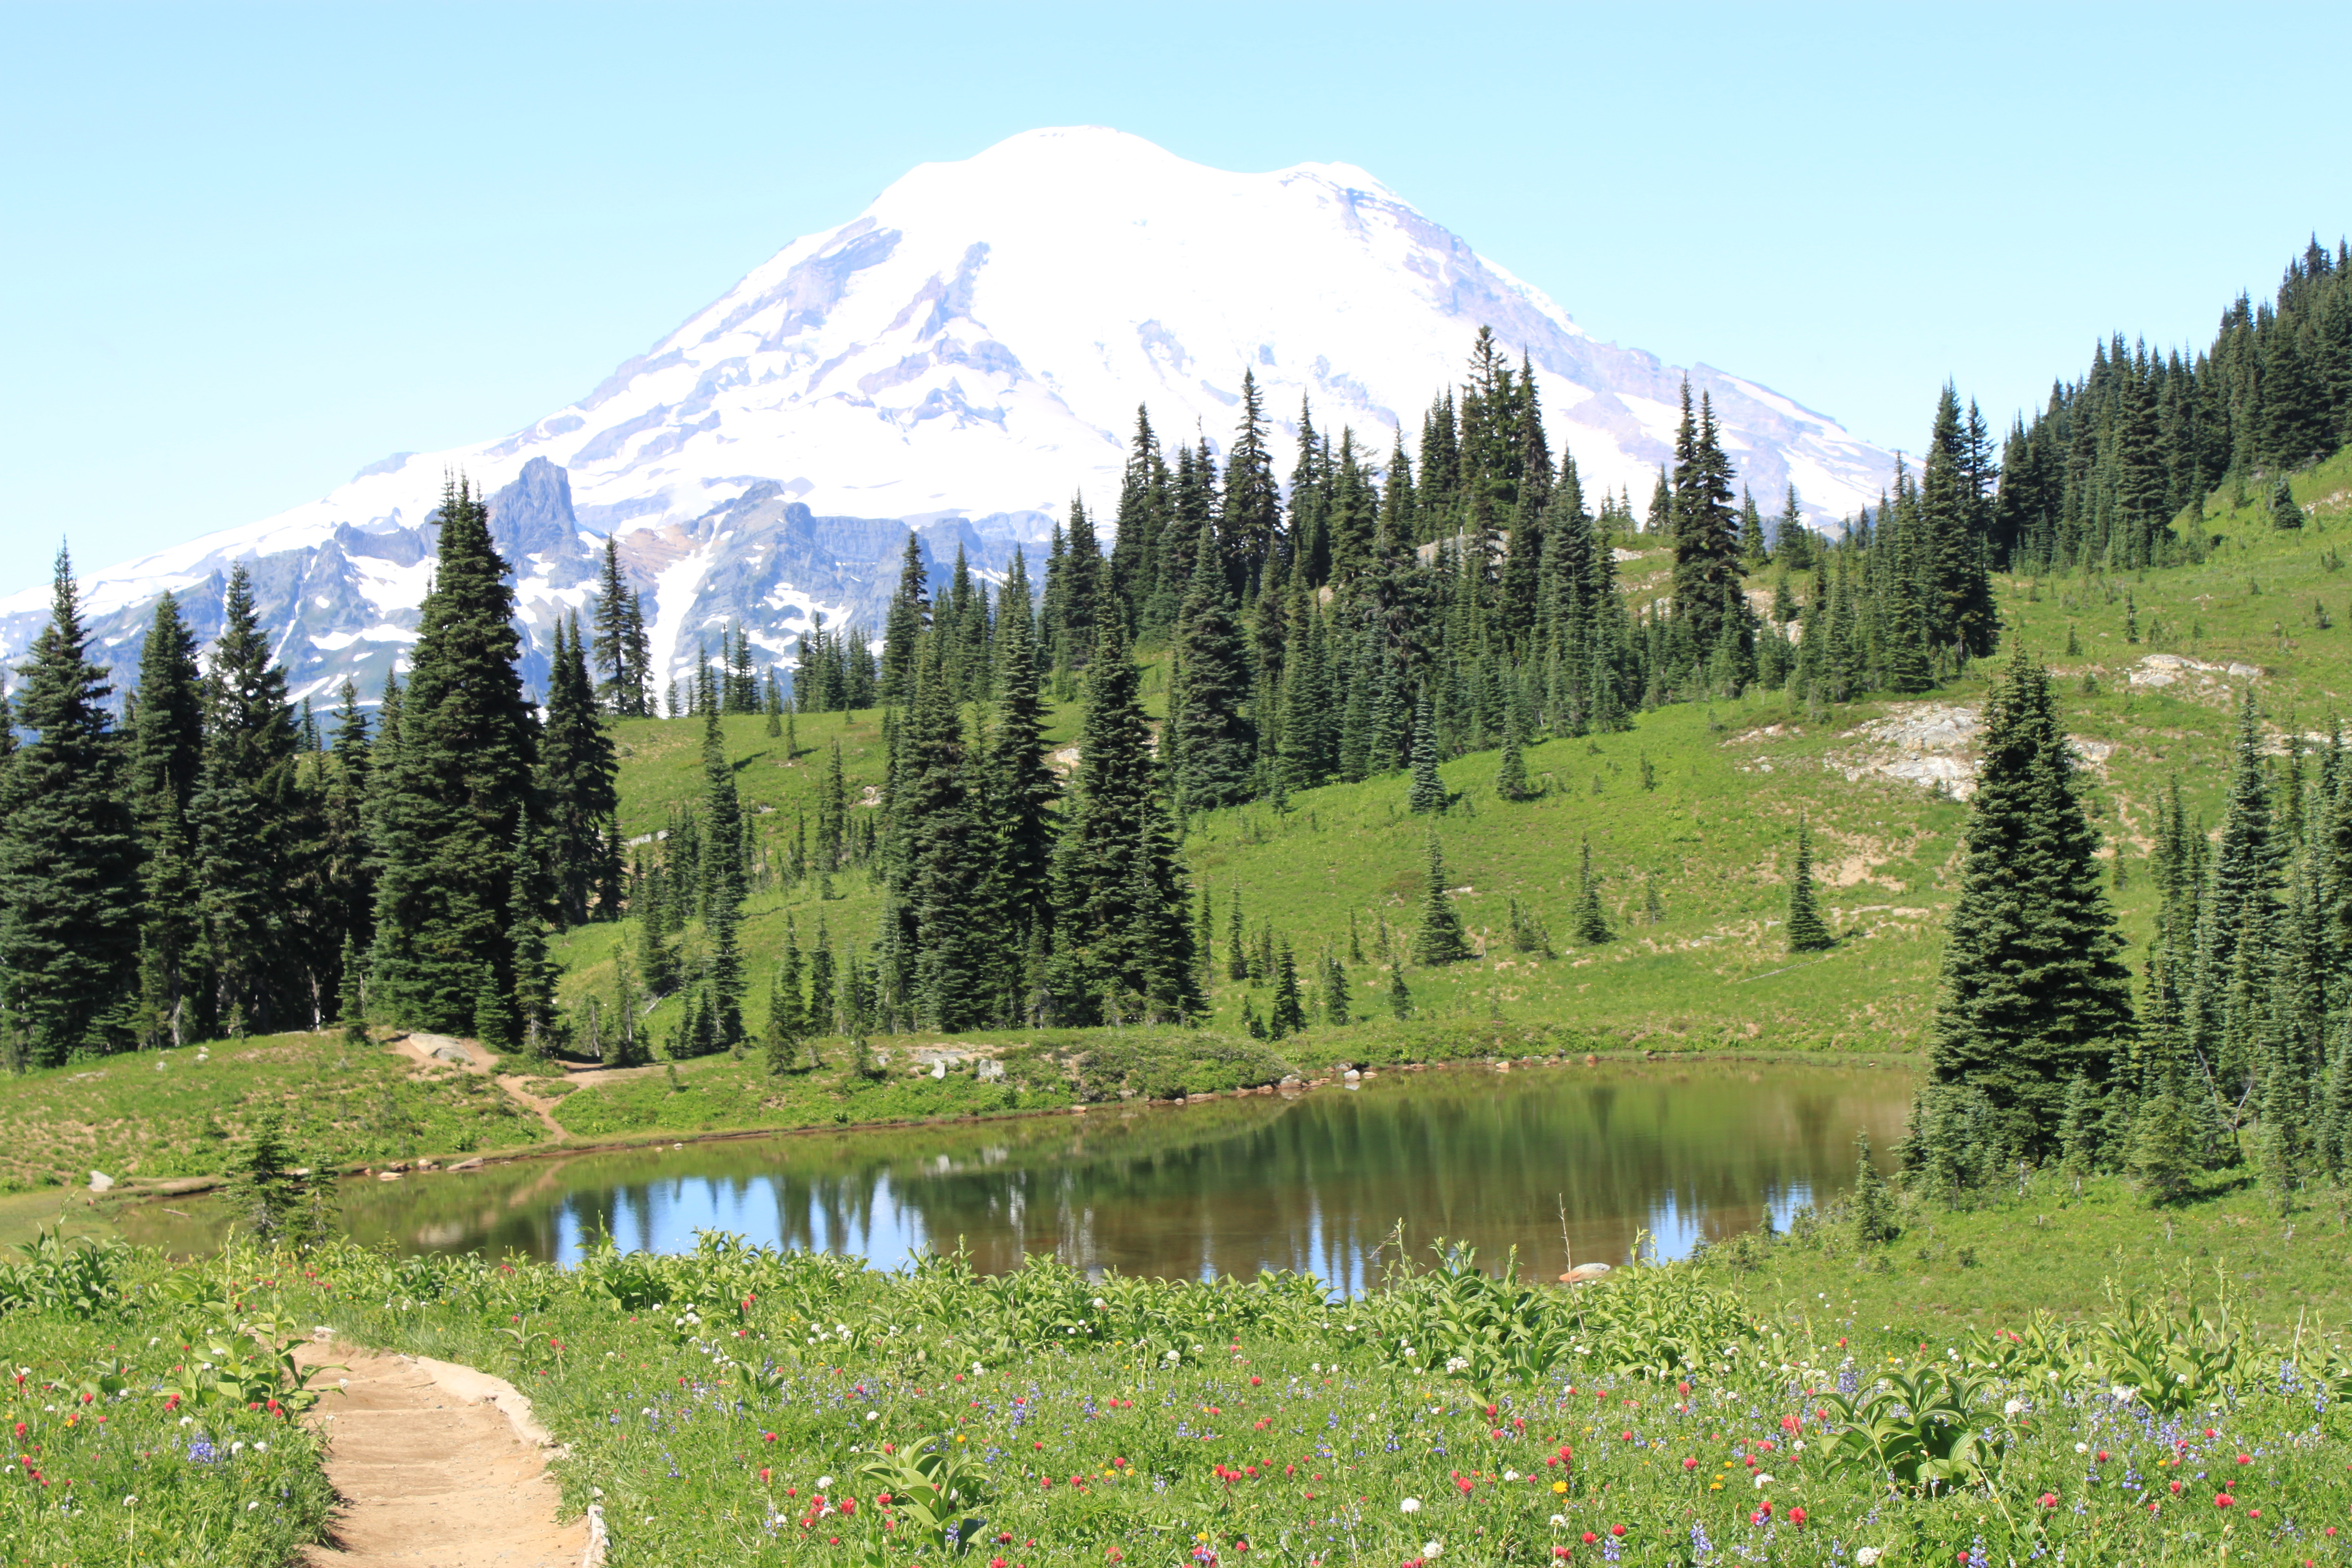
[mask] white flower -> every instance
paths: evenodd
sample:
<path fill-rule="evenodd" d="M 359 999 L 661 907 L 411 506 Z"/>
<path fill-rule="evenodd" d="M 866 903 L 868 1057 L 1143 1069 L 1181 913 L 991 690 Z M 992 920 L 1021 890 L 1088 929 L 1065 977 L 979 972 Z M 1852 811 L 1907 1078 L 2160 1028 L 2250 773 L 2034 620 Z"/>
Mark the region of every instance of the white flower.
<path fill-rule="evenodd" d="M 1097 1310 L 1107 1310 L 1108 1302 L 1104 1298 L 1097 1297 L 1092 1300 L 1091 1305 Z"/>
<path fill-rule="evenodd" d="M 829 1476 L 820 1476 L 814 1483 L 816 1489 L 822 1490 L 830 1487 L 833 1483 L 833 1478 Z"/>
<path fill-rule="evenodd" d="M 246 1445 L 242 1440 L 233 1442 L 230 1452 L 234 1453 L 241 1451 L 245 1448 Z"/>
<path fill-rule="evenodd" d="M 983 1374 L 985 1369 L 981 1363 L 976 1362 L 971 1363 L 971 1370 L 972 1374 L 977 1375 Z"/>
<path fill-rule="evenodd" d="M 2140 1391 L 2135 1386 L 2117 1384 L 2111 1388 L 2111 1395 L 2119 1402 L 2128 1403 L 2137 1398 Z"/>
<path fill-rule="evenodd" d="M 190 1426 L 193 1423 L 193 1416 L 184 1415 L 180 1417 L 179 1424 L 182 1426 Z"/>
<path fill-rule="evenodd" d="M 1467 1359 L 1460 1356 L 1454 1356 L 1447 1359 L 1444 1369 L 1449 1374 L 1466 1370 L 1470 1364 Z M 1413 1353 L 1408 1349 L 1407 1354 Z"/>
<path fill-rule="evenodd" d="M 1310 1373 L 1319 1373 L 1321 1369 L 1318 1363 L 1310 1363 Z"/>
<path fill-rule="evenodd" d="M 1401 1501 L 1399 1506 L 1402 1512 L 1411 1514 L 1420 1511 L 1423 1503 L 1416 1498 L 1407 1497 Z"/>
<path fill-rule="evenodd" d="M 2074 1451 L 2078 1454 L 2084 1454 L 2089 1452 L 2087 1442 L 2077 1441 L 2074 1446 Z"/>
<path fill-rule="evenodd" d="M 1504 1479 L 1507 1482 L 1515 1482 L 1520 1479 L 1519 1474 L 1514 1470 L 1507 1470 L 1504 1474 Z"/>
<path fill-rule="evenodd" d="M 2177 1384 L 2185 1384 L 2189 1381 L 2188 1373 L 2183 1373 L 2177 1375 Z M 2055 1375 L 2053 1373 L 2053 1379 Z"/>
<path fill-rule="evenodd" d="M 866 1419 L 870 1422 L 879 1420 L 879 1411 L 870 1411 L 866 1415 Z"/>
<path fill-rule="evenodd" d="M 268 1445 L 266 1441 L 260 1441 L 254 1444 L 255 1451 L 259 1452 L 267 1452 Z"/>
<path fill-rule="evenodd" d="M 1569 1522 L 1566 1516 L 1559 1514 L 1550 1515 L 1549 1523 L 1553 1528 L 1566 1528 Z"/>
<path fill-rule="evenodd" d="M 247 1506 L 247 1511 L 252 1511 L 256 1510 L 260 1506 L 258 1500 L 249 1501 Z"/>
<path fill-rule="evenodd" d="M 1759 1472 L 1753 1479 L 1753 1485 L 1758 1490 L 1771 1485 L 1774 1479 L 1768 1473 Z"/>
<path fill-rule="evenodd" d="M 1441 1541 L 1431 1540 L 1423 1543 L 1423 1559 L 1433 1559 L 1442 1555 L 1443 1544 Z"/>
<path fill-rule="evenodd" d="M 1872 1546 L 1865 1546 L 1857 1549 L 1854 1554 L 1854 1560 L 1859 1568 L 1873 1568 L 1878 1562 L 1883 1553 L 1883 1549 Z"/>
<path fill-rule="evenodd" d="M 123 1500 L 123 1506 L 129 1507 L 135 1506 L 137 1500 L 135 1496 L 126 1496 Z"/>
<path fill-rule="evenodd" d="M 2013 1418 L 2023 1413 L 2028 1407 L 2026 1402 L 2018 1398 L 2011 1398 L 2003 1404 L 2003 1413 L 2006 1417 Z"/>
<path fill-rule="evenodd" d="M 1801 1438 L 1796 1440 L 1792 1443 L 1791 1447 L 1794 1451 L 1802 1451 L 1805 1447 L 1805 1442 Z"/>

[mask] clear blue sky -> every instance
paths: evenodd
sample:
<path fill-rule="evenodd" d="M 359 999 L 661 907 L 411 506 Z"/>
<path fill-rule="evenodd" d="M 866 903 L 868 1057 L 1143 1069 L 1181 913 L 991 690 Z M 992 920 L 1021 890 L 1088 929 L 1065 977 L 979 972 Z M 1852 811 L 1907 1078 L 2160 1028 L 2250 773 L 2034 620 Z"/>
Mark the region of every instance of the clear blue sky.
<path fill-rule="evenodd" d="M 1916 448 L 1947 376 L 2003 425 L 2113 330 L 2200 345 L 2236 290 L 2267 291 L 2305 236 L 2352 229 L 2352 125 L 2339 97 L 2352 6 L 1462 6 L 875 5 L 0 5 L 0 593 L 37 583 L 61 534 L 91 567 L 299 503 L 393 449 L 429 449 L 502 434 L 572 400 L 796 235 L 845 220 L 915 162 L 958 158 L 1037 124 L 1110 123 L 1209 164 L 1255 171 L 1315 159 L 1357 163 L 1563 305 L 1591 333 L 1758 378 L 1883 443 Z"/>

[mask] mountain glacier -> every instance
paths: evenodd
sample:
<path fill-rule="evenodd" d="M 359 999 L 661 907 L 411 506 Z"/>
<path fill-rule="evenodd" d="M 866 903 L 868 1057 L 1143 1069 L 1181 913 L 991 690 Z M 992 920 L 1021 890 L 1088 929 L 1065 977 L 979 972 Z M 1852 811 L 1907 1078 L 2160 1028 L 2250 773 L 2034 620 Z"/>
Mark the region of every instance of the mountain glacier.
<path fill-rule="evenodd" d="M 1314 163 L 1255 175 L 1207 169 L 1116 130 L 1033 130 L 962 162 L 919 165 L 845 226 L 798 239 L 575 404 L 504 438 L 458 449 L 384 458 L 318 501 L 83 577 L 101 657 L 127 673 L 156 595 L 173 589 L 202 635 L 218 630 L 220 587 L 234 563 L 246 563 L 298 696 L 323 696 L 351 675 L 370 697 L 412 640 L 435 559 L 434 510 L 446 475 L 461 471 L 491 494 L 495 532 L 516 574 L 535 679 L 557 615 L 588 605 L 607 534 L 646 603 L 657 673 L 678 675 L 735 620 L 780 663 L 815 616 L 877 628 L 910 528 L 937 570 L 961 549 L 979 572 L 1000 576 L 1016 546 L 1039 542 L 1075 494 L 1108 514 L 1139 403 L 1166 440 L 1230 440 L 1244 371 L 1254 373 L 1274 424 L 1278 473 L 1289 471 L 1301 399 L 1325 431 L 1350 425 L 1377 458 L 1401 422 L 1410 442 L 1432 397 L 1461 378 L 1474 331 L 1483 323 L 1533 365 L 1554 447 L 1573 449 L 1589 488 L 1626 486 L 1640 508 L 1671 445 L 1684 370 L 1585 335 L 1559 307 L 1352 165 Z M 1759 384 L 1701 365 L 1686 373 L 1712 399 L 1741 479 L 1769 503 L 1791 482 L 1816 520 L 1849 513 L 1891 482 L 1893 456 Z M 47 617 L 46 590 L 0 599 L 0 656 L 20 656 Z"/>

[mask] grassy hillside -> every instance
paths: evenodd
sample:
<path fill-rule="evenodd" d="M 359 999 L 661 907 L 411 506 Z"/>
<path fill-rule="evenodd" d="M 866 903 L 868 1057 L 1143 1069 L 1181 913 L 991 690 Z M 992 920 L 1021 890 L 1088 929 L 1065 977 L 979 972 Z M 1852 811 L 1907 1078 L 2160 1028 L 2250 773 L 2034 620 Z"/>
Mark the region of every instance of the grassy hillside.
<path fill-rule="evenodd" d="M 264 1113 L 282 1114 L 299 1141 L 325 1146 L 339 1159 L 356 1161 L 522 1146 L 543 1138 L 545 1129 L 484 1078 L 450 1069 L 425 1071 L 412 1058 L 346 1044 L 338 1034 L 288 1034 L 73 1065 L 0 1081 L 0 1121 L 9 1131 L 0 1142 L 0 1192 L 86 1180 L 94 1168 L 123 1180 L 216 1174 Z"/>
<path fill-rule="evenodd" d="M 1420 1018 L 1475 1030 L 1495 1023 L 1545 1031 L 1555 1043 L 1900 1052 L 1918 1047 L 1928 1015 L 1967 807 L 1935 786 L 1875 770 L 1939 754 L 1906 751 L 1906 738 L 1982 700 L 1984 681 L 1973 676 L 1916 701 L 1864 701 L 1813 711 L 1781 692 L 1644 713 L 1632 733 L 1532 746 L 1527 763 L 1546 794 L 1515 805 L 1494 794 L 1495 752 L 1465 755 L 1442 770 L 1455 802 L 1438 825 L 1464 919 L 1487 945 L 1477 962 L 1408 974 Z M 2135 941 L 2146 935 L 2153 889 L 2142 871 L 2158 794 L 2177 776 L 2191 808 L 2215 821 L 2242 664 L 2273 726 L 2324 733 L 2339 690 L 2352 690 L 2352 587 L 2340 558 L 2352 545 L 2352 452 L 2295 482 L 2314 522 L 2299 534 L 2273 531 L 2265 507 L 2217 496 L 2206 528 L 2221 540 L 2203 565 L 2128 575 L 2000 580 L 2006 631 L 2061 671 L 2071 731 L 2084 743 L 2097 817 L 2126 860 L 2116 903 Z M 1366 962 L 1349 963 L 1361 1015 L 1385 1014 L 1381 935 L 1415 921 L 1429 823 L 1406 812 L 1402 773 L 1195 817 L 1185 848 L 1195 878 L 1216 893 L 1221 960 L 1226 913 L 1236 888 L 1251 925 L 1266 919 L 1306 956 L 1329 949 L 1348 959 L 1350 917 Z M 728 721 L 746 807 L 778 845 L 814 805 L 827 745 L 840 738 L 853 793 L 880 782 L 878 714 L 801 717 L 791 759 L 755 717 Z M 623 724 L 625 826 L 644 835 L 699 793 L 699 724 L 673 720 Z M 810 886 L 752 899 L 746 937 L 755 976 L 781 952 L 785 923 L 868 940 L 879 911 L 876 890 L 854 872 L 822 903 Z M 1778 928 L 1799 816 L 1816 831 L 1827 910 L 1843 940 L 1830 955 L 1792 962 Z M 1581 841 L 1590 838 L 1618 941 L 1591 951 L 1563 946 Z M 568 997 L 611 987 L 611 956 L 625 928 L 596 927 L 562 939 Z M 1549 925 L 1558 957 L 1509 951 L 1512 899 Z M 1214 1024 L 1234 1028 L 1244 987 L 1219 979 Z M 1374 1053 L 1386 1025 L 1356 1025 L 1345 1036 Z M 1633 592 L 1664 563 L 1662 554 L 1626 566 Z M 1076 709 L 1057 712 L 1056 744 L 1076 734 Z M 674 1002 L 653 1016 L 657 1036 L 674 1026 Z M 2151 654 L 2216 668 L 2147 666 Z"/>
<path fill-rule="evenodd" d="M 1407 813 L 1402 773 L 1194 818 L 1185 849 L 1193 875 L 1217 900 L 1219 973 L 1208 1030 L 1160 1040 L 1153 1032 L 1021 1031 L 966 1039 L 1010 1048 L 1008 1081 L 856 1082 L 842 1042 L 826 1043 L 827 1071 L 781 1080 L 725 1058 L 581 1089 L 556 1107 L 557 1121 L 579 1138 L 965 1116 L 1118 1096 L 1223 1090 L 1330 1064 L 1612 1049 L 1911 1053 L 1924 1043 L 1967 808 L 1933 782 L 1963 776 L 1965 720 L 1985 689 L 1974 676 L 1915 701 L 1871 700 L 1814 710 L 1780 692 L 1643 714 L 1632 733 L 1531 746 L 1527 765 L 1546 793 L 1521 804 L 1496 796 L 1493 752 L 1444 764 L 1453 805 L 1437 822 L 1458 904 L 1486 954 L 1446 970 L 1409 969 L 1415 1019 L 1388 1019 L 1382 938 L 1416 921 L 1430 821 Z M 2135 943 L 2149 934 L 2154 889 L 2146 865 L 2159 794 L 2177 778 L 2190 810 L 2218 824 L 2238 695 L 2250 679 L 2274 733 L 2324 734 L 2352 686 L 2352 451 L 2294 481 L 2310 526 L 2282 534 L 2260 501 L 2214 498 L 2205 527 L 2218 541 L 2203 565 L 2131 574 L 2000 579 L 2005 633 L 2053 664 L 2086 764 L 2096 819 L 2125 862 L 2116 904 Z M 11 1141 L 0 1155 L 0 1190 L 83 1178 L 89 1167 L 139 1176 L 208 1173 L 258 1106 L 278 1103 L 349 1160 L 524 1146 L 544 1136 L 539 1122 L 478 1079 L 412 1077 L 413 1064 L 318 1035 L 219 1046 L 200 1068 L 185 1051 L 32 1074 L 0 1086 Z M 841 741 L 853 800 L 882 780 L 878 712 L 797 718 L 793 754 L 755 717 L 726 721 L 745 809 L 777 852 L 815 805 L 830 743 Z M 1359 1019 L 1256 1049 L 1239 1031 L 1244 985 L 1223 979 L 1225 923 L 1236 889 L 1252 929 L 1265 919 L 1307 959 L 1333 950 L 1349 964 Z M 702 790 L 699 721 L 631 721 L 620 724 L 624 831 L 652 835 Z M 881 903 L 865 874 L 852 871 L 821 901 L 814 885 L 754 893 L 745 924 L 754 1017 L 786 929 L 870 941 Z M 1811 819 L 1836 950 L 1793 960 L 1779 927 L 1798 818 Z M 593 925 L 555 939 L 567 1001 L 612 991 L 614 955 L 634 927 Z M 1617 941 L 1594 950 L 1566 945 L 1581 841 L 1590 838 Z M 1553 931 L 1553 956 L 1512 951 L 1509 910 L 1515 899 Z M 1630 593 L 1652 592 L 1665 559 L 1656 552 L 1625 567 Z M 1075 741 L 1078 709 L 1056 711 L 1052 744 Z M 675 999 L 651 1015 L 657 1042 L 677 1026 Z M 1155 668 L 1144 683 L 1155 712 L 1165 689 Z"/>

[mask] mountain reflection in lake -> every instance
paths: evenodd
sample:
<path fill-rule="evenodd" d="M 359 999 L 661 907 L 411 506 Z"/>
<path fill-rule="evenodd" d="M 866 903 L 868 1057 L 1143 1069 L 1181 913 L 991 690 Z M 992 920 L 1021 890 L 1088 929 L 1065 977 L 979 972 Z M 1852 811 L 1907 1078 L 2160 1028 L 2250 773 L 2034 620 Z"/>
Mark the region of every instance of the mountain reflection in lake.
<path fill-rule="evenodd" d="M 1096 1108 L 1085 1114 L 739 1140 L 533 1159 L 477 1172 L 344 1184 L 342 1223 L 354 1237 L 412 1251 L 483 1249 L 569 1262 L 608 1230 L 623 1248 L 689 1249 L 697 1228 L 728 1229 L 758 1243 L 850 1252 L 887 1268 L 930 1247 L 966 1247 L 981 1269 L 1009 1270 L 1027 1253 L 1052 1252 L 1081 1268 L 1183 1278 L 1297 1268 L 1352 1290 L 1378 1274 L 1379 1249 L 1400 1220 L 1415 1249 L 1440 1237 L 1475 1246 L 1490 1268 L 1516 1246 L 1524 1269 L 1548 1278 L 1564 1268 L 1562 1224 L 1578 1261 L 1622 1262 L 1643 1230 L 1665 1257 L 1831 1198 L 1852 1184 L 1858 1131 L 1884 1152 L 1900 1134 L 1913 1084 L 1907 1073 L 1864 1068 L 1655 1063 L 1381 1073 L 1358 1089 L 1230 1099 L 1179 1109 Z M 125 1218 L 131 1238 L 190 1249 L 216 1242 L 219 1221 L 201 1211 L 181 1222 L 151 1205 Z"/>

